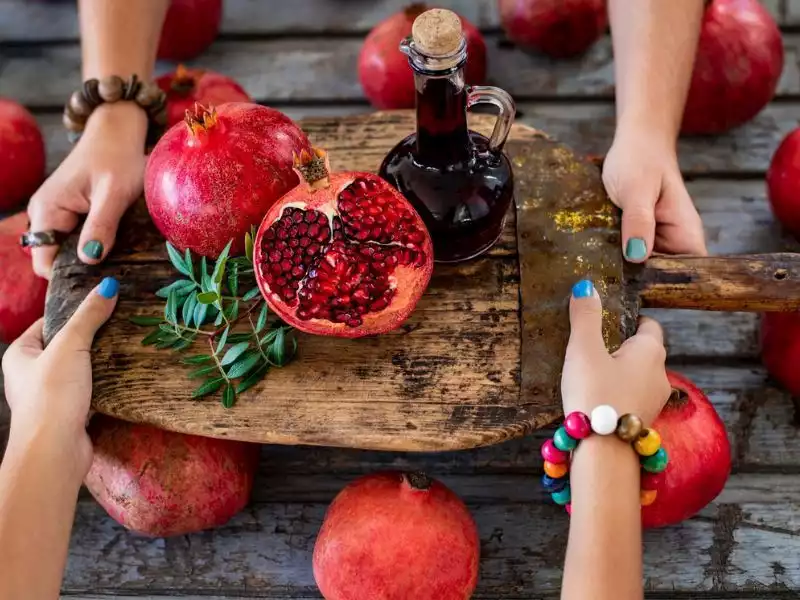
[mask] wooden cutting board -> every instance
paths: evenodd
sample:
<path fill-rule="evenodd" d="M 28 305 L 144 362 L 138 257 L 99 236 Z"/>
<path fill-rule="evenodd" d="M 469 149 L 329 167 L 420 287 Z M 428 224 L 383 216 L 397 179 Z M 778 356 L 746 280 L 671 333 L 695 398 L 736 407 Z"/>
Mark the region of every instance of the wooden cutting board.
<path fill-rule="evenodd" d="M 139 344 L 146 331 L 128 321 L 131 315 L 159 315 L 164 305 L 153 293 L 176 277 L 142 201 L 125 217 L 113 255 L 100 267 L 87 267 L 76 259 L 76 237 L 70 238 L 58 258 L 48 295 L 45 336 L 49 340 L 65 322 L 88 291 L 104 276 L 113 275 L 121 281 L 120 303 L 114 317 L 97 338 L 93 352 L 95 410 L 120 418 L 185 433 L 263 443 L 324 445 L 407 451 L 455 450 L 491 444 L 525 434 L 556 419 L 560 413 L 559 380 L 568 331 L 567 303 L 571 285 L 581 277 L 591 277 L 604 297 L 604 337 L 612 349 L 634 330 L 641 298 L 646 305 L 727 310 L 800 309 L 797 255 L 774 255 L 728 258 L 658 258 L 639 268 L 624 267 L 619 244 L 619 214 L 604 194 L 598 167 L 537 130 L 516 124 L 506 147 L 515 169 L 516 201 L 499 244 L 482 257 L 459 265 L 437 265 L 430 287 L 412 316 L 399 330 L 376 338 L 349 340 L 299 335 L 299 354 L 287 368 L 272 369 L 262 383 L 241 395 L 233 408 L 225 409 L 215 397 L 193 401 L 186 369 L 172 353 Z M 301 123 L 315 144 L 330 151 L 333 169 L 375 171 L 390 148 L 415 128 L 412 112 L 400 111 L 345 118 L 309 119 Z M 494 119 L 476 115 L 471 127 L 489 133 Z"/>

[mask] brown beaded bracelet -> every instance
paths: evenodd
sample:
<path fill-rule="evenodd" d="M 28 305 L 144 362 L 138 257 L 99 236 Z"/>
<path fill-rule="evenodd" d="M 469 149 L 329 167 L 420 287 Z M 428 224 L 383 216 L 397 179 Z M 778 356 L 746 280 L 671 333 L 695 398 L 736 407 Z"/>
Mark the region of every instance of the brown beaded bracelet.
<path fill-rule="evenodd" d="M 147 146 L 154 142 L 163 132 L 167 122 L 166 95 L 154 82 L 147 83 L 139 80 L 135 73 L 126 81 L 115 75 L 108 76 L 98 80 L 94 78 L 85 81 L 81 88 L 72 93 L 65 107 L 62 122 L 67 130 L 70 141 L 74 144 L 80 137 L 92 112 L 101 104 L 122 101 L 133 101 L 146 112 L 149 121 Z"/>

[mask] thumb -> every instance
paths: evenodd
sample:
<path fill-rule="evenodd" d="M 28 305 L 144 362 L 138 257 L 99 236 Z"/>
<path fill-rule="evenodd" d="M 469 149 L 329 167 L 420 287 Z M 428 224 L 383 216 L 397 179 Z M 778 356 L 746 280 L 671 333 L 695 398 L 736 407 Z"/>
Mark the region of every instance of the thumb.
<path fill-rule="evenodd" d="M 120 221 L 129 205 L 119 194 L 104 193 L 97 197 L 93 197 L 90 209 L 81 233 L 79 245 L 79 254 L 82 261 L 88 264 L 96 264 L 102 261 L 111 249 L 114 243 Z"/>
<path fill-rule="evenodd" d="M 570 315 L 570 336 L 567 351 L 567 358 L 572 359 L 582 355 L 588 358 L 596 356 L 598 352 L 607 354 L 602 332 L 602 306 L 600 298 L 591 281 L 582 279 L 573 286 L 569 309 Z"/>
<path fill-rule="evenodd" d="M 43 351 L 43 335 L 44 319 L 40 318 L 15 340 L 4 354 L 2 362 L 4 371 L 11 373 L 21 371 L 25 362 L 37 358 Z"/>
<path fill-rule="evenodd" d="M 111 315 L 116 305 L 119 288 L 119 284 L 115 278 L 107 277 L 96 287 L 87 296 L 67 323 L 52 341 L 54 346 L 66 345 L 73 350 L 84 350 L 88 351 L 91 347 L 95 334 Z"/>
<path fill-rule="evenodd" d="M 645 261 L 653 251 L 656 227 L 655 206 L 661 193 L 660 186 L 656 188 L 641 181 L 635 180 L 626 182 L 622 185 L 606 185 L 610 197 L 613 203 L 622 210 L 622 223 L 621 230 L 624 255 L 628 261 L 637 263 Z"/>

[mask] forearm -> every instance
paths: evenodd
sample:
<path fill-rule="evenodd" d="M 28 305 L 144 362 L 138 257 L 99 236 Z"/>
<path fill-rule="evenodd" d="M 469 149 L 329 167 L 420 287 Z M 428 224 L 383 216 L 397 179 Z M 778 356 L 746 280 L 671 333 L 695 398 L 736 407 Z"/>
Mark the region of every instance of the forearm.
<path fill-rule="evenodd" d="M 581 442 L 575 453 L 570 471 L 572 510 L 561 600 L 633 600 L 643 598 L 640 499 L 639 493 L 640 481 L 639 461 L 632 448 L 615 437 L 593 436 Z"/>
<path fill-rule="evenodd" d="M 693 67 L 704 2 L 699 0 L 608 0 L 614 51 L 618 132 L 633 129 L 646 128 L 651 135 L 662 135 L 673 142 L 678 134 Z"/>
<path fill-rule="evenodd" d="M 116 75 L 126 78 L 133 74 L 146 81 L 152 78 L 159 38 L 169 0 L 80 0 L 79 10 L 82 46 L 83 74 L 85 79 Z"/>
<path fill-rule="evenodd" d="M 23 598 L 33 600 L 50 600 L 58 597 L 68 550 L 69 538 L 82 477 L 73 453 L 65 445 L 53 442 L 52 436 L 15 432 L 13 423 L 8 447 L 0 469 L 0 600 Z"/>

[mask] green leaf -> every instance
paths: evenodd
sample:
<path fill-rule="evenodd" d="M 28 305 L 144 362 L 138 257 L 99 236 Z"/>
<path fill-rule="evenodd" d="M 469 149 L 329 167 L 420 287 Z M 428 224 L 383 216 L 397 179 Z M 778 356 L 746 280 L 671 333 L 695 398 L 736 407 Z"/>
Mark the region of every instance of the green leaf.
<path fill-rule="evenodd" d="M 271 343 L 276 337 L 281 328 L 277 328 L 270 331 L 263 337 L 259 343 L 260 346 Z"/>
<path fill-rule="evenodd" d="M 211 379 L 206 382 L 194 391 L 192 395 L 193 398 L 199 398 L 204 396 L 215 392 L 219 390 L 222 385 L 225 381 L 225 379 L 221 377 L 219 378 Z"/>
<path fill-rule="evenodd" d="M 276 366 L 284 366 L 286 358 L 285 347 L 285 336 L 283 328 L 278 328 L 275 339 L 268 353 L 268 357 Z"/>
<path fill-rule="evenodd" d="M 171 337 L 162 337 L 159 342 L 156 343 L 156 349 L 166 349 L 171 347 L 177 343 L 181 339 L 175 335 Z"/>
<path fill-rule="evenodd" d="M 194 267 L 193 262 L 192 255 L 189 249 L 187 248 L 184 255 L 184 263 L 187 267 L 189 271 L 189 277 L 194 280 Z"/>
<path fill-rule="evenodd" d="M 261 332 L 265 327 L 267 323 L 268 313 L 269 313 L 268 306 L 265 302 L 261 310 L 256 324 L 255 333 L 257 334 Z"/>
<path fill-rule="evenodd" d="M 193 371 L 186 376 L 191 379 L 199 378 L 204 376 L 218 371 L 218 368 L 216 364 L 204 367 L 203 367 Z"/>
<path fill-rule="evenodd" d="M 221 366 L 226 366 L 231 364 L 237 360 L 249 347 L 249 342 L 241 342 L 230 347 L 220 362 Z"/>
<path fill-rule="evenodd" d="M 184 275 L 191 277 L 193 276 L 190 268 L 188 267 L 180 253 L 173 245 L 168 242 L 166 243 L 167 249 L 170 260 L 175 269 Z"/>
<path fill-rule="evenodd" d="M 239 267 L 238 263 L 230 262 L 228 269 L 228 279 L 227 284 L 229 292 L 233 297 L 238 296 L 238 281 Z"/>
<path fill-rule="evenodd" d="M 170 292 L 175 291 L 180 296 L 188 295 L 196 286 L 194 282 L 182 279 L 174 282 L 169 285 L 162 288 L 155 292 L 155 296 L 162 298 L 168 298 Z"/>
<path fill-rule="evenodd" d="M 194 315 L 194 320 L 196 327 L 201 327 L 205 323 L 206 317 L 208 310 L 208 306 L 198 302 L 195 308 Z"/>
<path fill-rule="evenodd" d="M 177 295 L 174 290 L 170 291 L 165 308 L 165 317 L 168 322 L 175 323 L 177 322 Z"/>
<path fill-rule="evenodd" d="M 236 389 L 236 393 L 242 393 L 249 389 L 261 381 L 268 371 L 269 365 L 264 364 L 252 372 L 244 379 L 239 383 Z"/>
<path fill-rule="evenodd" d="M 160 329 L 156 329 L 148 334 L 146 337 L 142 339 L 141 344 L 145 346 L 151 345 L 159 341 L 160 334 L 162 333 Z"/>
<path fill-rule="evenodd" d="M 166 323 L 163 323 L 159 325 L 159 329 L 164 333 L 171 336 L 176 336 L 178 335 L 174 326 Z"/>
<path fill-rule="evenodd" d="M 250 341 L 252 338 L 252 333 L 237 333 L 235 334 L 231 334 L 228 339 L 228 343 L 236 343 L 246 341 Z"/>
<path fill-rule="evenodd" d="M 198 294 L 197 298 L 198 302 L 205 305 L 212 304 L 218 300 L 219 300 L 219 294 L 214 291 L 206 291 Z"/>
<path fill-rule="evenodd" d="M 257 351 L 250 351 L 242 356 L 241 358 L 232 365 L 228 372 L 228 376 L 230 379 L 234 379 L 242 377 L 248 373 L 261 361 L 262 357 L 261 353 Z"/>
<path fill-rule="evenodd" d="M 219 327 L 223 322 L 224 321 L 224 317 L 223 313 L 219 312 L 218 312 L 214 321 L 214 326 Z"/>
<path fill-rule="evenodd" d="M 190 294 L 183 306 L 182 311 L 182 315 L 183 321 L 186 327 L 192 327 L 195 309 L 198 303 L 198 294 L 196 290 Z"/>
<path fill-rule="evenodd" d="M 225 310 L 225 314 L 227 315 L 228 320 L 234 320 L 238 318 L 239 314 L 239 299 L 235 299 Z"/>
<path fill-rule="evenodd" d="M 215 355 L 218 355 L 222 350 L 227 342 L 230 331 L 230 326 L 227 326 L 220 336 L 215 350 Z"/>
<path fill-rule="evenodd" d="M 228 257 L 233 241 L 231 239 L 217 259 L 212 276 L 213 281 L 218 284 L 222 282 L 224 275 Z"/>
<path fill-rule="evenodd" d="M 197 355 L 191 357 L 185 358 L 182 362 L 187 365 L 192 365 L 203 364 L 212 360 L 213 357 L 209 355 Z"/>
<path fill-rule="evenodd" d="M 176 351 L 180 351 L 185 349 L 192 345 L 194 338 L 189 336 L 188 338 L 184 338 L 175 343 L 172 348 Z"/>
<path fill-rule="evenodd" d="M 242 298 L 243 301 L 247 301 L 251 300 L 259 295 L 260 291 L 258 287 L 255 287 L 248 291 Z"/>
<path fill-rule="evenodd" d="M 201 278 L 205 277 L 208 273 L 207 268 L 207 260 L 205 256 L 204 255 L 201 259 L 201 273 L 200 271 Z"/>
<path fill-rule="evenodd" d="M 225 388 L 223 392 L 222 399 L 222 404 L 224 408 L 231 408 L 235 404 L 236 398 L 235 392 L 233 386 L 229 383 Z"/>
<path fill-rule="evenodd" d="M 251 263 L 253 259 L 254 247 L 254 237 L 249 231 L 245 236 L 245 254 L 247 258 Z"/>
<path fill-rule="evenodd" d="M 136 325 L 143 326 L 150 326 L 157 325 L 161 324 L 163 320 L 161 317 L 143 316 L 137 316 L 129 317 L 129 321 Z"/>

